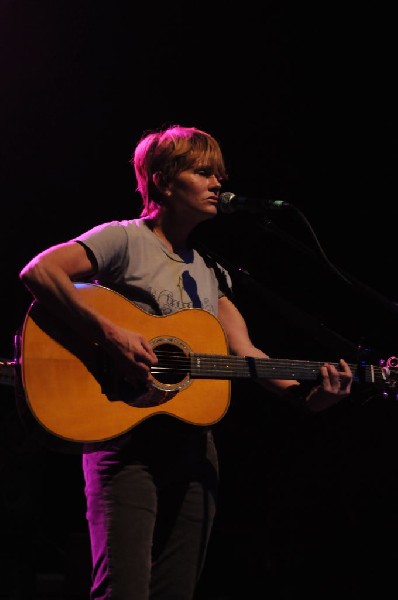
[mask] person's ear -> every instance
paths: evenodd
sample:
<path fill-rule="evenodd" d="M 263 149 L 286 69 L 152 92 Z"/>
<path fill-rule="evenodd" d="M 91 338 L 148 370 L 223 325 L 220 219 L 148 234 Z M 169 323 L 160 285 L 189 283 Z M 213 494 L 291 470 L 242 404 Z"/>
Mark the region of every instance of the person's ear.
<path fill-rule="evenodd" d="M 171 193 L 171 191 L 168 184 L 165 180 L 163 173 L 160 171 L 156 171 L 152 176 L 152 181 L 156 188 L 160 193 L 161 194 L 165 196 L 169 196 Z"/>

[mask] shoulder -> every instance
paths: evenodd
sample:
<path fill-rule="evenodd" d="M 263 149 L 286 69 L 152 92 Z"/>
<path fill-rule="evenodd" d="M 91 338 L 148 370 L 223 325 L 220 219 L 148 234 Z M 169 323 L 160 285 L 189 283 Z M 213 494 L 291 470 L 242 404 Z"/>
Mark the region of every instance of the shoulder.
<path fill-rule="evenodd" d="M 125 237 L 129 235 L 139 235 L 143 233 L 145 234 L 148 229 L 143 219 L 135 219 L 131 220 L 114 220 L 102 223 L 93 227 L 75 238 L 75 240 L 83 242 L 94 237 L 110 237 L 114 238 L 121 237 Z"/>

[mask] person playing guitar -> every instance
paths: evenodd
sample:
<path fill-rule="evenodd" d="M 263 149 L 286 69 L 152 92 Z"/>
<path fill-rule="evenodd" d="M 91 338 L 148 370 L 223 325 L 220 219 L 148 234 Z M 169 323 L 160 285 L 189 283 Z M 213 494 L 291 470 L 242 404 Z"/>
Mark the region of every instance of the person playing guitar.
<path fill-rule="evenodd" d="M 337 364 L 320 364 L 315 373 L 311 370 L 312 387 L 303 386 L 288 365 L 278 373 L 268 355 L 252 343 L 245 320 L 231 298 L 231 276 L 219 265 L 210 265 L 189 241 L 198 224 L 217 217 L 220 193 L 227 177 L 221 146 L 213 136 L 194 127 L 171 126 L 145 133 L 136 145 L 131 161 L 144 207 L 139 218 L 108 222 L 93 227 L 75 238 L 42 251 L 22 269 L 19 277 L 35 298 L 22 332 L 22 343 L 34 347 L 33 359 L 26 365 L 22 354 L 20 367 L 27 400 L 34 405 L 37 386 L 47 385 L 34 410 L 43 423 L 56 406 L 48 427 L 63 436 L 83 443 L 83 466 L 92 557 L 91 600 L 170 600 L 192 600 L 203 567 L 216 509 L 218 482 L 218 461 L 211 426 L 225 414 L 229 399 L 228 379 L 248 375 L 283 402 L 294 398 L 305 411 L 320 412 L 349 396 L 354 375 L 349 364 L 341 358 Z M 57 425 L 65 419 L 68 424 L 65 429 Z M 48 368 L 43 369 L 43 355 L 47 358 Z"/>

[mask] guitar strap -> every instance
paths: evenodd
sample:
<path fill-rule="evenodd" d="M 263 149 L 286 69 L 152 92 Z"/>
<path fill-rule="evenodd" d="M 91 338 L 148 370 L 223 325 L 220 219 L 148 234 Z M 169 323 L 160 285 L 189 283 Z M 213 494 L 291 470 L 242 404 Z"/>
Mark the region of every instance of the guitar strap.
<path fill-rule="evenodd" d="M 198 244 L 195 244 L 195 248 L 202 257 L 207 267 L 213 269 L 219 284 L 220 289 L 226 297 L 227 297 L 232 301 L 234 296 L 232 288 L 228 280 L 227 275 L 227 271 L 221 268 L 219 264 L 208 249 Z"/>

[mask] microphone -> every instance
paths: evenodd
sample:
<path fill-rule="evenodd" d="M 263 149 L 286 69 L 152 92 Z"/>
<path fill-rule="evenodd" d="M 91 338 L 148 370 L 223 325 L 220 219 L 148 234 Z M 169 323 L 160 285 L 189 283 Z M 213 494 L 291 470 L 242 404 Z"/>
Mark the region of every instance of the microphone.
<path fill-rule="evenodd" d="M 290 207 L 290 203 L 280 200 L 270 200 L 249 198 L 242 196 L 238 196 L 231 192 L 224 192 L 220 194 L 218 202 L 218 207 L 221 212 L 226 214 L 230 214 L 240 210 L 244 210 L 253 213 L 261 213 L 270 210 L 276 210 Z"/>

